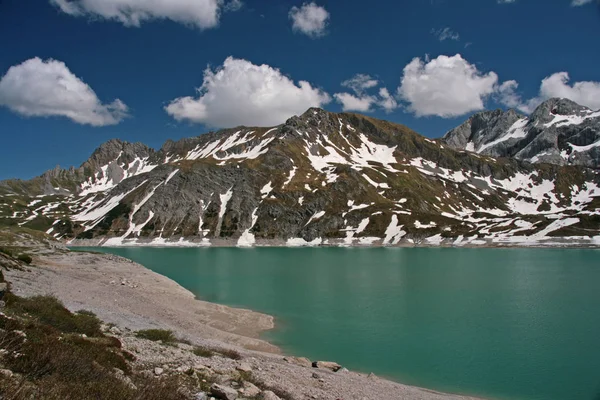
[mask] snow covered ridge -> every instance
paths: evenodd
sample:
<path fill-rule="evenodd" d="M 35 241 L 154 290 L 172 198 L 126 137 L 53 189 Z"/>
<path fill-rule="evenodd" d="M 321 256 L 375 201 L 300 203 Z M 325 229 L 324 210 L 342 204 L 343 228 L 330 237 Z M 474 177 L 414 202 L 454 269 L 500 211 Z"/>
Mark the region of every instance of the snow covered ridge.
<path fill-rule="evenodd" d="M 529 117 L 520 115 L 513 110 L 505 111 L 487 111 L 476 114 L 460 126 L 450 131 L 443 137 L 442 141 L 452 147 L 495 157 L 512 157 L 532 163 L 548 163 L 562 165 L 579 165 L 600 169 L 600 111 L 591 110 L 566 99 L 551 99 L 541 104 Z"/>
<path fill-rule="evenodd" d="M 4 221 L 43 230 L 56 238 L 73 243 L 94 243 L 107 246 L 232 246 L 248 247 L 270 245 L 305 246 L 497 246 L 566 245 L 597 246 L 600 233 L 600 175 L 595 171 L 579 167 L 538 167 L 508 159 L 496 159 L 450 148 L 446 144 L 424 138 L 405 127 L 353 114 L 334 114 L 319 110 L 312 110 L 275 128 L 238 128 L 170 143 L 155 153 L 142 146 L 113 143 L 107 151 L 97 152 L 89 164 L 95 172 L 81 184 L 82 191 L 70 195 L 0 196 L 0 224 Z M 521 138 L 527 124 L 522 116 L 497 113 L 494 117 L 499 122 L 503 117 L 511 137 L 498 143 Z"/>

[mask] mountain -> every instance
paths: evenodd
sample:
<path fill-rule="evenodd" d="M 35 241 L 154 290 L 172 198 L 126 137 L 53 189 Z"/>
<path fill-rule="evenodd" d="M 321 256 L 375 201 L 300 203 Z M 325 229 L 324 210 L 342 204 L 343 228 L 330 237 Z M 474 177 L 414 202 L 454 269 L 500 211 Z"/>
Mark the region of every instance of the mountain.
<path fill-rule="evenodd" d="M 506 111 L 500 110 L 479 112 L 457 128 L 451 130 L 442 138 L 442 142 L 452 147 L 495 157 L 513 157 L 519 160 L 535 163 L 551 163 L 561 165 L 580 165 L 592 168 L 600 168 L 600 111 L 593 111 L 570 100 L 554 98 L 543 103 L 528 117 L 519 114 L 513 110 Z"/>
<path fill-rule="evenodd" d="M 425 138 L 404 126 L 352 113 L 337 114 L 314 108 L 276 127 L 228 129 L 178 141 L 168 141 L 157 152 L 143 145 L 113 140 L 104 144 L 79 168 L 66 170 L 58 168 L 30 181 L 9 180 L 0 183 L 0 225 L 19 225 L 44 231 L 71 244 L 110 245 L 178 245 L 183 246 L 224 245 L 470 245 L 600 245 L 600 176 L 598 171 L 581 166 L 525 163 L 514 158 L 495 158 L 452 148 L 446 144 Z M 497 113 L 487 119 L 511 126 L 510 118 Z"/>

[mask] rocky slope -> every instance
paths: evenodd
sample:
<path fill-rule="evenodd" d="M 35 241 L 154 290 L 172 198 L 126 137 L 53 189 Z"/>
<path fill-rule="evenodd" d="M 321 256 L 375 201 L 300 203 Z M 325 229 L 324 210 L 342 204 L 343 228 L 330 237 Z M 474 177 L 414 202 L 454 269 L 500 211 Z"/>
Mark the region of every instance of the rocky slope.
<path fill-rule="evenodd" d="M 478 112 L 460 126 L 450 131 L 443 137 L 442 142 L 452 147 L 495 157 L 511 157 L 533 163 L 550 163 L 560 165 L 580 165 L 592 168 L 600 168 L 600 111 L 594 111 L 566 99 L 553 98 L 543 103 L 528 117 L 519 114 L 514 110 L 505 111 L 501 110 Z"/>
<path fill-rule="evenodd" d="M 579 166 L 525 163 L 513 158 L 494 158 L 451 148 L 474 142 L 469 134 L 446 135 L 444 144 L 421 136 L 403 126 L 352 113 L 335 114 L 319 109 L 312 109 L 273 128 L 234 128 L 165 144 L 158 152 L 141 145 L 113 140 L 103 145 L 79 169 L 53 171 L 31 181 L 8 181 L 0 183 L 0 224 L 16 224 L 45 231 L 72 244 L 118 245 L 387 245 L 600 245 L 600 177 L 597 171 Z M 472 119 L 471 126 L 513 126 L 521 118 L 514 113 L 497 114 Z M 562 107 L 556 106 L 553 125 L 566 126 Z M 593 113 L 579 110 L 583 125 L 594 121 Z M 539 108 L 532 129 L 542 122 Z M 493 128 L 494 134 L 501 135 L 503 129 Z"/>

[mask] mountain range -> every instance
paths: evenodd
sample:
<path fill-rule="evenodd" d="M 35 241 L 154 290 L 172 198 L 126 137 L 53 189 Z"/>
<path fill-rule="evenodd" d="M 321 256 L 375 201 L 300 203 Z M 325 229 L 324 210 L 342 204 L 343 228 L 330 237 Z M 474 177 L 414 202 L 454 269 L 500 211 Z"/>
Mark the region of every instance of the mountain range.
<path fill-rule="evenodd" d="M 549 99 L 527 117 L 512 110 L 487 111 L 476 114 L 438 140 L 430 140 L 404 126 L 353 113 L 331 113 L 315 107 L 273 128 L 238 127 L 166 143 L 157 151 L 142 144 L 112 140 L 102 144 L 80 168 L 53 169 L 32 180 L 9 180 L 0 182 L 0 225 L 17 225 L 40 230 L 74 245 L 240 246 L 273 245 L 411 246 L 415 245 L 490 246 L 599 246 L 600 238 L 600 114 L 565 99 Z"/>

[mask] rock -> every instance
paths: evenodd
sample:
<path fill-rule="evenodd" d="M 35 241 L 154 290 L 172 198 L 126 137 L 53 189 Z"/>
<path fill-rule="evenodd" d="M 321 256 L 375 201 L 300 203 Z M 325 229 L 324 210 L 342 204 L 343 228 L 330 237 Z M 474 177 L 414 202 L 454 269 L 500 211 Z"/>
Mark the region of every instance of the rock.
<path fill-rule="evenodd" d="M 374 379 L 378 377 L 373 373 L 371 371 L 367 377 L 371 379 Z"/>
<path fill-rule="evenodd" d="M 115 326 L 112 326 L 109 330 L 110 333 L 114 335 L 119 335 L 121 334 L 121 330 Z"/>
<path fill-rule="evenodd" d="M 284 361 L 285 361 L 292 364 L 298 365 L 304 367 L 308 367 L 308 368 L 312 367 L 312 363 L 308 358 L 302 357 L 284 357 Z"/>
<path fill-rule="evenodd" d="M 211 394 L 218 399 L 223 400 L 234 400 L 236 399 L 238 395 L 237 391 L 231 388 L 217 384 L 216 383 L 211 386 Z"/>
<path fill-rule="evenodd" d="M 312 378 L 319 379 L 320 377 L 321 376 L 316 373 L 313 373 L 312 376 Z"/>
<path fill-rule="evenodd" d="M 5 293 L 8 291 L 8 286 L 6 282 L 2 282 L 1 284 L 0 282 L 0 300 L 4 297 Z"/>
<path fill-rule="evenodd" d="M 159 367 L 156 367 L 154 370 L 154 374 L 158 376 L 162 375 L 164 373 L 164 369 Z"/>
<path fill-rule="evenodd" d="M 212 369 L 209 367 L 202 364 L 195 364 L 193 367 L 194 370 L 200 371 L 211 372 L 212 374 Z"/>
<path fill-rule="evenodd" d="M 281 400 L 276 394 L 271 391 L 264 391 L 263 393 L 262 391 L 261 398 L 264 400 Z"/>
<path fill-rule="evenodd" d="M 6 304 L 4 301 L 0 300 L 0 308 L 4 308 Z"/>
<path fill-rule="evenodd" d="M 13 372 L 11 370 L 5 369 L 0 369 L 0 376 L 7 378 L 11 378 L 13 376 Z"/>
<path fill-rule="evenodd" d="M 337 372 L 342 373 L 346 373 L 350 371 L 346 368 L 342 368 L 337 371 Z"/>
<path fill-rule="evenodd" d="M 208 395 L 204 392 L 199 392 L 194 395 L 193 400 L 208 400 Z"/>
<path fill-rule="evenodd" d="M 253 384 L 249 382 L 244 382 L 243 385 L 243 392 L 245 396 L 252 398 L 257 396 L 259 395 L 261 391 L 258 387 Z"/>
<path fill-rule="evenodd" d="M 243 372 L 252 372 L 252 368 L 249 364 L 245 363 L 242 363 L 236 367 L 237 370 Z"/>
<path fill-rule="evenodd" d="M 342 368 L 343 367 L 339 364 L 334 362 L 322 361 L 316 361 L 312 363 L 313 368 L 327 369 L 332 370 L 330 371 L 336 372 Z"/>
<path fill-rule="evenodd" d="M 152 371 L 144 370 L 140 372 L 139 375 L 145 378 L 149 379 L 154 377 L 154 375 Z"/>

